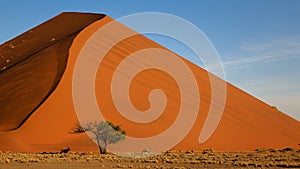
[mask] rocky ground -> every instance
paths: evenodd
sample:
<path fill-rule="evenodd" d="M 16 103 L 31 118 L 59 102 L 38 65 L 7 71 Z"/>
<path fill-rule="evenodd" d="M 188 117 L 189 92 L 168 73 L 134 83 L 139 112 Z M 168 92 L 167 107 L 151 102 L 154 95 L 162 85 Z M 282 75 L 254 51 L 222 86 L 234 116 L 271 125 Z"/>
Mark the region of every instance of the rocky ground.
<path fill-rule="evenodd" d="M 180 168 L 184 169 L 191 168 L 300 168 L 300 150 L 287 149 L 281 150 L 272 150 L 261 149 L 251 152 L 237 152 L 233 153 L 219 152 L 215 152 L 212 150 L 205 150 L 200 152 L 192 151 L 171 151 L 161 154 L 144 158 L 123 157 L 112 154 L 103 155 L 93 152 L 88 153 L 80 152 L 58 153 L 35 153 L 37 154 L 23 153 L 0 152 L 0 169 L 15 169 L 19 168 L 48 169 L 61 168 L 65 169 L 90 168 L 140 168 L 151 169 L 158 168 L 162 169 L 175 168 L 179 169 Z M 151 153 L 147 152 L 146 153 L 136 154 L 128 154 L 128 156 L 146 156 Z"/>

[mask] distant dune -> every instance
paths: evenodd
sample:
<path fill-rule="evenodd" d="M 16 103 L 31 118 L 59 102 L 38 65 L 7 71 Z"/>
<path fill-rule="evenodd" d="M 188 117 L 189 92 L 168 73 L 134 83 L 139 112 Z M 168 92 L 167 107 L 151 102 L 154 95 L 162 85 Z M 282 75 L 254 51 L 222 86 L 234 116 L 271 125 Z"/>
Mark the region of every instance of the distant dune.
<path fill-rule="evenodd" d="M 73 103 L 72 92 L 72 82 L 74 67 L 79 53 L 87 39 L 97 30 L 113 20 L 107 16 L 99 14 L 63 13 L 50 20 L 1 45 L 0 52 L 0 151 L 16 151 L 27 152 L 58 151 L 68 145 L 74 151 L 97 151 L 97 146 L 85 135 L 72 135 L 68 133 L 78 121 Z M 199 87 L 200 96 L 200 106 L 196 122 L 186 137 L 173 148 L 183 150 L 212 148 L 221 151 L 253 150 L 257 148 L 274 148 L 297 147 L 300 142 L 300 123 L 294 119 L 232 85 L 227 82 L 227 98 L 223 116 L 214 134 L 203 145 L 198 142 L 199 136 L 211 105 L 211 85 L 209 79 L 209 73 L 203 69 L 181 57 L 176 55 L 185 62 L 192 71 Z M 124 58 L 133 52 L 143 49 L 152 48 L 166 49 L 142 35 L 137 35 L 126 39 L 117 44 L 106 54 L 105 58 L 99 67 L 103 71 L 99 71 L 95 80 L 97 102 L 106 119 L 122 126 L 127 132 L 128 136 L 137 137 L 147 137 L 159 134 L 168 128 L 176 119 L 180 106 L 180 92 L 175 80 L 167 74 L 156 69 L 144 71 L 133 79 L 130 90 L 130 97 L 134 105 L 140 110 L 145 110 L 149 108 L 148 95 L 151 90 L 158 88 L 163 90 L 168 101 L 166 108 L 161 116 L 154 121 L 146 124 L 132 122 L 120 115 L 115 107 L 110 91 L 110 87 L 114 71 Z M 106 34 L 103 41 L 97 42 L 97 47 L 101 50 L 107 42 L 115 38 L 115 34 Z M 120 33 L 133 31 L 121 24 L 120 24 Z M 132 62 L 127 69 L 139 66 Z M 127 72 L 123 72 L 125 77 Z"/>

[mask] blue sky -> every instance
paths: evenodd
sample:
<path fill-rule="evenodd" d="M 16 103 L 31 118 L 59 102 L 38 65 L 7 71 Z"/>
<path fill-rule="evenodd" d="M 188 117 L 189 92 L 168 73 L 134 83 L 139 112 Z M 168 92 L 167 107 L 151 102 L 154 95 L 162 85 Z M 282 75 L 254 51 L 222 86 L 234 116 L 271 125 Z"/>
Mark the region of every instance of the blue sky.
<path fill-rule="evenodd" d="M 169 13 L 185 19 L 192 23 L 202 30 L 208 37 L 214 45 L 219 54 L 225 69 L 226 76 L 226 80 L 249 93 L 271 105 L 274 105 L 287 114 L 299 120 L 300 120 L 300 9 L 300 1 L 296 0 L 228 0 L 224 1 L 212 0 L 208 1 L 194 0 L 187 1 L 179 0 L 153 0 L 149 1 L 133 0 L 129 1 L 103 0 L 91 0 L 81 1 L 77 0 L 53 1 L 28 0 L 24 1 L 10 0 L 2 0 L 0 7 L 0 44 L 18 35 L 64 11 L 70 11 L 103 13 L 115 18 L 139 12 L 158 12 Z M 173 41 L 162 37 L 154 36 L 148 36 L 183 56 L 201 65 L 202 64 L 192 59 L 193 54 L 179 43 Z"/>

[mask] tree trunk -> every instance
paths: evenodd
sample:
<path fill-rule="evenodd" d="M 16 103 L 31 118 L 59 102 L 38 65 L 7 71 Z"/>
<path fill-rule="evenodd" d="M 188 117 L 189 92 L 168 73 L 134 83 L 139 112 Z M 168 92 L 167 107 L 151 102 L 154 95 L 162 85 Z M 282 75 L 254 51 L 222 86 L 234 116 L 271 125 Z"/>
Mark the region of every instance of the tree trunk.
<path fill-rule="evenodd" d="M 104 142 L 104 147 L 102 148 L 104 152 L 105 155 L 107 152 L 107 143 L 105 139 Z"/>
<path fill-rule="evenodd" d="M 103 148 L 100 146 L 98 146 L 100 153 L 101 154 L 106 154 L 103 152 Z"/>
<path fill-rule="evenodd" d="M 106 154 L 106 148 L 103 148 L 100 144 L 99 138 L 97 136 L 96 138 L 97 142 L 100 153 L 101 154 Z"/>
<path fill-rule="evenodd" d="M 102 150 L 101 154 L 106 154 L 107 152 L 106 148 L 101 148 Z"/>
<path fill-rule="evenodd" d="M 99 146 L 98 147 L 101 155 L 102 154 L 106 154 L 107 152 L 106 148 Z"/>

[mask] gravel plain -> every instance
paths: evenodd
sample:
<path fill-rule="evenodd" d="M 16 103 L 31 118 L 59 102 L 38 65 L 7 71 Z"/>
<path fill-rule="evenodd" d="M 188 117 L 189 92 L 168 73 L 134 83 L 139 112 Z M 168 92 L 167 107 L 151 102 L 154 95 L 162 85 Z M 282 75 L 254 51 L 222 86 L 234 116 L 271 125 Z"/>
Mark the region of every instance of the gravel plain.
<path fill-rule="evenodd" d="M 300 150 L 286 149 L 282 150 L 266 149 L 261 149 L 251 152 L 216 152 L 211 149 L 201 151 L 168 151 L 168 152 L 144 158 L 132 158 L 134 154 L 130 154 L 131 157 L 124 157 L 113 154 L 100 155 L 98 152 L 78 152 L 60 153 L 56 152 L 40 153 L 24 153 L 4 152 L 0 152 L 0 169 L 15 169 L 19 168 L 32 169 L 54 169 L 58 168 L 67 169 L 76 169 L 83 168 L 87 169 L 102 168 L 134 168 L 157 169 L 169 169 L 208 168 L 300 168 Z M 135 157 L 141 157 L 140 153 Z M 151 155 L 150 153 L 146 154 L 143 156 Z"/>

